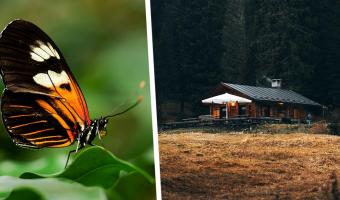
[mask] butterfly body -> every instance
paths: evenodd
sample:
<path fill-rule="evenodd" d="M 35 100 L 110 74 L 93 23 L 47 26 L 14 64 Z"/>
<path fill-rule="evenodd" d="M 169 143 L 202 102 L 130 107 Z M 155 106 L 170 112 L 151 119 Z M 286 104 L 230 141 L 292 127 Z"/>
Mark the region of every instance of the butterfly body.
<path fill-rule="evenodd" d="M 91 121 L 85 99 L 80 88 L 60 51 L 51 39 L 42 30 L 32 23 L 22 20 L 15 20 L 8 25 L 2 32 L 0 38 L 0 74 L 5 85 L 5 87 L 1 101 L 1 109 L 3 122 L 10 136 L 15 144 L 22 147 L 35 148 L 53 147 L 55 148 L 68 146 L 77 141 L 79 149 L 89 144 L 92 145 L 92 141 L 106 129 L 107 119 L 101 118 Z"/>
<path fill-rule="evenodd" d="M 104 132 L 106 132 L 106 126 L 108 122 L 108 120 L 106 119 L 101 117 L 100 119 L 96 119 L 92 121 L 91 122 L 89 126 L 85 128 L 85 130 L 79 134 L 78 140 L 79 145 L 77 148 L 77 150 L 82 148 L 86 146 L 87 145 L 93 145 L 92 142 L 98 135 L 100 139 L 102 137 L 101 133 Z"/>

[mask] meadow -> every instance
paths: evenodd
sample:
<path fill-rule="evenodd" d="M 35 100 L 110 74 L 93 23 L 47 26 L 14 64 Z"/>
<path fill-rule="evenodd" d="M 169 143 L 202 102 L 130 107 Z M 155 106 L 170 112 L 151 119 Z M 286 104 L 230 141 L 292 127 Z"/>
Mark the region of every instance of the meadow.
<path fill-rule="evenodd" d="M 339 193 L 337 178 L 340 172 L 340 137 L 323 134 L 308 134 L 304 133 L 276 134 L 265 133 L 259 134 L 239 132 L 227 133 L 204 133 L 197 131 L 184 130 L 176 132 L 168 131 L 159 134 L 162 193 L 163 199 L 338 199 Z"/>

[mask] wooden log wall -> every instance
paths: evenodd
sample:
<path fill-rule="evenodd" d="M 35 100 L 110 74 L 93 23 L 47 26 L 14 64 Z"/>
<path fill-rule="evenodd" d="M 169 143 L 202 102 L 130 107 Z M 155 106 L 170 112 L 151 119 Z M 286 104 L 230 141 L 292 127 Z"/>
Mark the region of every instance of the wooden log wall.
<path fill-rule="evenodd" d="M 249 104 L 246 104 L 246 114 L 247 116 L 256 118 L 257 117 L 264 117 L 265 115 L 265 109 L 268 109 L 268 105 L 269 107 L 269 117 L 278 118 L 285 117 L 295 119 L 305 119 L 307 115 L 307 113 L 304 107 L 299 105 L 289 105 L 269 104 L 265 104 L 255 103 L 253 102 Z M 225 107 L 225 105 L 216 104 L 212 104 L 211 106 L 210 104 L 210 114 L 215 118 L 225 117 L 226 116 L 221 116 L 221 108 Z M 239 107 L 238 109 L 239 103 L 235 102 L 233 107 L 231 102 L 228 105 L 228 117 L 231 117 L 230 118 L 239 116 Z M 281 112 L 279 112 L 280 108 L 284 114 L 283 116 Z"/>

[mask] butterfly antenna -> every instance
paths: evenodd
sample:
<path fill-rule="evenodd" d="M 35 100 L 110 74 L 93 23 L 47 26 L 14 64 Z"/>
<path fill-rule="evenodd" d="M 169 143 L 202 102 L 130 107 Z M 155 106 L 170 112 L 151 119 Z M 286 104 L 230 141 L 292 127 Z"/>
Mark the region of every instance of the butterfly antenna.
<path fill-rule="evenodd" d="M 137 106 L 143 99 L 143 96 L 139 95 L 141 96 L 138 96 L 136 102 L 134 103 L 130 106 L 124 110 L 110 115 L 104 117 L 104 119 L 105 119 L 117 116 L 125 113 Z M 140 89 L 144 88 L 145 84 L 145 81 L 141 81 L 139 84 L 139 88 L 142 88 Z M 127 103 L 123 103 L 121 106 L 125 104 Z"/>
<path fill-rule="evenodd" d="M 137 106 L 143 99 L 143 96 L 138 96 L 137 101 L 135 103 L 124 110 L 117 113 L 115 113 L 111 115 L 105 116 L 104 119 L 105 119 L 117 116 L 125 113 Z"/>

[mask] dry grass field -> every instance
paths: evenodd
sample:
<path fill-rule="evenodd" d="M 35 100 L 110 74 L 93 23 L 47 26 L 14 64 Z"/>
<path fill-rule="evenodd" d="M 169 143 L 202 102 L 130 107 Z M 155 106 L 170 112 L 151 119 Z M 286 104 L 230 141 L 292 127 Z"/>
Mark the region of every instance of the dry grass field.
<path fill-rule="evenodd" d="M 163 199 L 339 199 L 336 175 L 340 178 L 340 137 L 328 135 L 296 133 L 292 134 L 225 134 L 217 134 L 193 132 L 165 134 L 159 134 L 162 192 Z"/>

